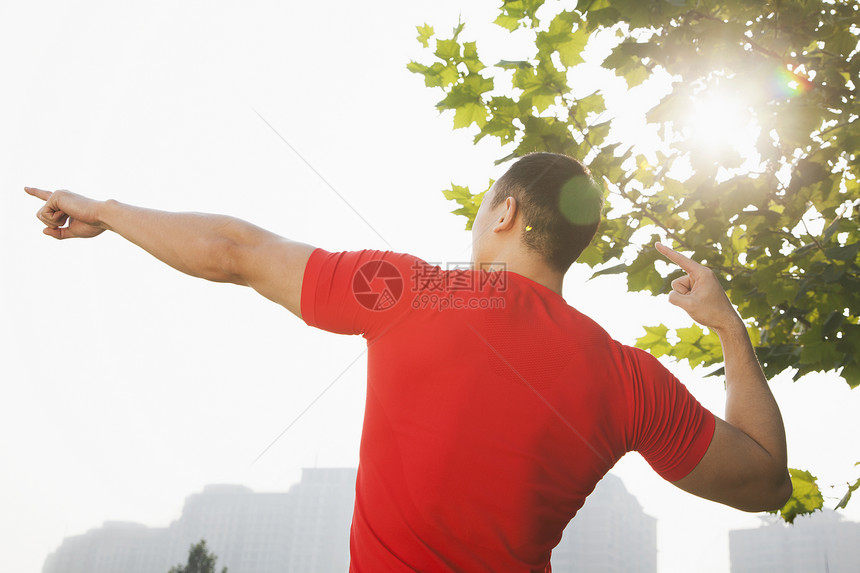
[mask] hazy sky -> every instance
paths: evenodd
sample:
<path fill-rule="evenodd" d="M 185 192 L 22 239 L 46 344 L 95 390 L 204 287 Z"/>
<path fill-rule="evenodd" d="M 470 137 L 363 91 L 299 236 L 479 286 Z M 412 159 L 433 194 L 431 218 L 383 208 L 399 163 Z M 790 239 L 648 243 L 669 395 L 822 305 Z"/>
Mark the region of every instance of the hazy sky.
<path fill-rule="evenodd" d="M 501 154 L 490 141 L 475 148 L 467 131 L 452 132 L 450 117 L 434 111 L 440 95 L 404 68 L 409 59 L 424 58 L 413 27 L 426 22 L 447 33 L 462 10 L 466 38 L 490 39 L 480 54 L 488 60 L 518 57 L 516 40 L 497 27 L 471 24 L 493 20 L 497 1 L 477 3 L 468 11 L 459 2 L 162 2 L 20 2 L 0 6 L 0 235 L 0 571 L 38 573 L 46 555 L 66 537 L 117 519 L 163 527 L 178 516 L 185 497 L 210 483 L 243 483 L 258 491 L 286 491 L 306 466 L 356 466 L 363 408 L 365 367 L 363 339 L 316 331 L 249 289 L 206 282 L 181 275 L 108 233 L 94 240 L 58 242 L 44 236 L 33 215 L 40 203 L 22 192 L 23 185 L 70 191 L 163 209 L 217 212 L 238 216 L 286 236 L 330 249 L 393 248 L 436 262 L 468 261 L 470 237 L 439 192 L 453 181 L 481 188 L 501 170 L 492 163 Z M 728 529 L 757 526 L 757 517 L 694 498 L 665 483 L 635 454 L 625 457 L 613 470 L 658 522 L 660 572 L 728 572 Z M 852 479 L 856 451 L 841 453 L 854 431 L 860 396 L 832 377 L 816 376 L 793 385 L 786 377 L 772 383 L 788 427 L 790 464 L 813 469 L 826 485 Z M 684 314 L 661 299 L 625 293 L 624 282 L 611 277 L 586 283 L 587 270 L 575 267 L 566 278 L 565 298 L 624 342 L 632 344 L 644 325 L 689 323 Z M 676 364 L 671 367 L 705 405 L 722 415 L 723 385 Z M 312 408 L 255 464 L 258 454 L 330 385 Z M 258 111 L 337 191 L 332 191 L 257 115 Z M 845 515 L 860 520 L 860 500 Z"/>

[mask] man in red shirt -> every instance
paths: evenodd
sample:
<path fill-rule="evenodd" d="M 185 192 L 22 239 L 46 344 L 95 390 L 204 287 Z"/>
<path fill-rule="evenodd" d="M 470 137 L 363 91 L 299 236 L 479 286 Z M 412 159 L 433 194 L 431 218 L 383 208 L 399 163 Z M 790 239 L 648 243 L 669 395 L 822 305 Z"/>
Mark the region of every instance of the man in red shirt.
<path fill-rule="evenodd" d="M 351 537 L 351 571 L 550 571 L 550 556 L 565 527 L 604 474 L 628 451 L 637 450 L 661 476 L 690 493 L 752 512 L 781 507 L 791 493 L 782 420 L 742 323 L 711 270 L 662 245 L 655 247 L 688 274 L 673 282 L 669 300 L 720 336 L 725 358 L 727 393 L 725 422 L 704 409 L 677 379 L 648 353 L 622 345 L 561 298 L 563 275 L 594 236 L 603 200 L 586 168 L 570 157 L 538 152 L 519 159 L 487 194 L 474 223 L 472 269 L 448 272 L 407 254 L 372 251 L 332 253 L 288 240 L 237 219 L 215 215 L 167 213 L 123 205 L 115 201 L 99 202 L 65 191 L 26 190 L 46 202 L 37 215 L 55 238 L 93 237 L 110 228 L 180 271 L 209 280 L 247 285 L 296 314 L 308 324 L 334 332 L 364 335 L 368 345 L 368 387 Z"/>

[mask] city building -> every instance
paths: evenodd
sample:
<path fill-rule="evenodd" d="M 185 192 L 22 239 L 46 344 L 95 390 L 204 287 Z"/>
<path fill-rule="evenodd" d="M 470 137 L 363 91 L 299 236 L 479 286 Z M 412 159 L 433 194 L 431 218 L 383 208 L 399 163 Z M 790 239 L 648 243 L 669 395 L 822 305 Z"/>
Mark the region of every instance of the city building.
<path fill-rule="evenodd" d="M 290 493 L 293 504 L 290 509 L 290 522 L 292 526 L 288 567 L 279 571 L 294 571 L 347 572 L 349 568 L 349 534 L 353 511 L 356 470 L 341 470 L 337 472 L 314 469 L 304 469 L 301 483 L 291 487 Z"/>
<path fill-rule="evenodd" d="M 656 519 L 645 514 L 635 497 L 626 490 L 621 479 L 614 475 L 607 474 L 587 499 L 584 505 L 566 528 L 561 541 L 552 554 L 552 573 L 657 573 L 657 546 Z"/>
<path fill-rule="evenodd" d="M 173 566 L 186 563 L 189 547 L 204 538 L 209 548 L 218 558 L 218 570 L 226 565 L 230 573 L 284 573 L 288 572 L 345 573 L 349 566 L 349 531 L 354 500 L 355 469 L 306 469 L 300 481 L 284 493 L 257 493 L 240 485 L 211 485 L 187 498 L 180 518 L 165 528 L 151 528 L 131 523 L 109 522 L 84 534 L 67 538 L 45 561 L 42 573 L 166 573 Z M 627 492 L 619 478 L 608 474 L 600 483 L 567 529 L 552 557 L 553 571 L 557 573 L 656 573 L 656 520 L 644 513 L 635 498 Z"/>
<path fill-rule="evenodd" d="M 729 532 L 731 573 L 770 573 L 776 571 L 783 573 L 855 573 L 860 570 L 860 523 L 846 521 L 835 511 L 825 510 L 811 515 L 796 518 L 793 525 L 788 525 L 776 517 L 768 518 L 764 525 L 756 529 L 734 530 Z"/>
<path fill-rule="evenodd" d="M 102 528 L 92 530 L 83 535 L 66 538 L 58 550 L 48 556 L 43 567 L 43 573 L 166 573 L 171 566 L 180 563 L 179 559 L 170 560 L 171 541 L 168 529 L 156 529 L 133 523 L 117 522 L 106 522 Z"/>
<path fill-rule="evenodd" d="M 256 493 L 242 485 L 209 485 L 201 492 L 187 498 L 180 518 L 166 528 L 151 528 L 132 523 L 109 522 L 84 534 L 66 538 L 58 549 L 47 557 L 42 573 L 166 573 L 173 566 L 186 563 L 190 545 L 205 539 L 210 551 L 218 556 L 218 569 L 226 565 L 230 573 L 282 573 L 286 571 L 345 572 L 349 563 L 349 537 L 356 473 L 355 469 L 307 468 L 302 470 L 302 480 L 285 493 Z"/>

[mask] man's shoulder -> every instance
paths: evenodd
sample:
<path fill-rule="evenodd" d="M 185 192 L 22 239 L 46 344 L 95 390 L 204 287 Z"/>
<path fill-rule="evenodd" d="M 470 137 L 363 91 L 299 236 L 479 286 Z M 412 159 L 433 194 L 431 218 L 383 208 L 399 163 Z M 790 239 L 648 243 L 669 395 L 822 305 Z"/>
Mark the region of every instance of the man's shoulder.
<path fill-rule="evenodd" d="M 406 280 L 414 269 L 419 269 L 423 270 L 430 265 L 418 257 L 409 253 L 387 250 L 364 249 L 360 250 L 334 250 L 330 251 L 323 248 L 316 248 L 311 255 L 309 262 L 309 267 L 316 268 L 329 267 L 333 272 L 342 273 L 355 273 L 362 269 L 362 274 L 369 274 L 396 277 Z"/>

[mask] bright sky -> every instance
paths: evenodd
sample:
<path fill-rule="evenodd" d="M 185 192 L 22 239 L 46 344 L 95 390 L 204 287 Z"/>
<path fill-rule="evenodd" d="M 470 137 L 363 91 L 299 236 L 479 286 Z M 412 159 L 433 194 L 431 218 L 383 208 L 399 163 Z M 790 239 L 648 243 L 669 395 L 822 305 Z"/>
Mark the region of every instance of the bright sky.
<path fill-rule="evenodd" d="M 500 28 L 471 24 L 494 19 L 496 1 L 468 11 L 452 0 L 415 2 L 229 3 L 149 1 L 136 6 L 93 0 L 71 4 L 59 2 L 3 3 L 0 13 L 0 213 L 0 454 L 0 571 L 38 573 L 46 555 L 66 537 L 117 519 L 163 527 L 178 516 L 185 497 L 210 483 L 243 483 L 258 491 L 286 491 L 304 466 L 356 466 L 364 396 L 363 339 L 315 331 L 249 289 L 183 277 L 116 236 L 60 243 L 45 237 L 33 215 L 40 204 L 21 190 L 24 185 L 59 189 L 162 209 L 216 212 L 238 216 L 291 238 L 331 249 L 393 248 L 436 262 L 467 261 L 471 239 L 440 193 L 452 181 L 480 188 L 502 171 L 492 165 L 500 150 L 490 142 L 474 148 L 469 132 L 452 132 L 450 116 L 439 116 L 433 106 L 441 96 L 404 68 L 408 60 L 423 57 L 414 26 L 426 22 L 447 33 L 462 10 L 467 39 L 490 38 L 486 60 L 518 55 Z M 728 529 L 758 526 L 758 518 L 683 494 L 656 476 L 638 455 L 629 455 L 614 470 L 658 524 L 660 573 L 728 572 Z M 817 375 L 794 385 L 786 377 L 772 383 L 787 424 L 791 465 L 810 468 L 827 485 L 851 480 L 856 453 L 845 448 L 860 402 L 841 380 Z M 623 342 L 631 344 L 647 324 L 687 325 L 689 319 L 662 299 L 628 293 L 616 276 L 586 283 L 587 270 L 576 267 L 568 274 L 564 297 Z M 723 384 L 673 364 L 672 369 L 706 406 L 722 414 Z M 322 396 L 258 462 L 253 459 L 327 387 Z M 331 190 L 254 112 L 261 114 L 336 191 Z M 844 514 L 860 520 L 860 500 Z"/>

